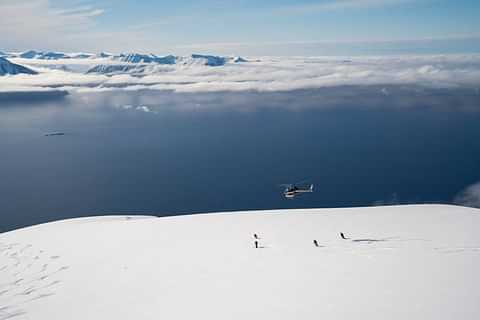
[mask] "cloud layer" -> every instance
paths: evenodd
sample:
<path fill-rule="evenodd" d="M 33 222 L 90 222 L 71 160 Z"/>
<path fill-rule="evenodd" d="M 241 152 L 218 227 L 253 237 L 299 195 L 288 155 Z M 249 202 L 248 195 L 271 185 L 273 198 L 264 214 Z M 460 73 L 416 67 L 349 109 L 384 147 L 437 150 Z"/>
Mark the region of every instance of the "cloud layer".
<path fill-rule="evenodd" d="M 282 7 L 281 10 L 282 12 L 290 14 L 302 14 L 323 11 L 343 10 L 350 9 L 380 8 L 388 7 L 406 3 L 415 2 L 412 0 L 334 0 L 330 1 L 316 2 L 308 4 L 293 5 Z"/>
<path fill-rule="evenodd" d="M 471 207 L 480 208 L 480 182 L 478 182 L 474 184 L 469 186 L 464 190 L 457 195 L 454 201 L 455 203 L 466 206 Z"/>
<path fill-rule="evenodd" d="M 466 87 L 478 91 L 480 80 L 480 55 L 437 55 L 432 56 L 364 57 L 347 58 L 343 57 L 297 57 L 289 58 L 269 57 L 249 58 L 248 62 L 240 63 L 229 62 L 223 66 L 211 67 L 199 64 L 191 64 L 177 63 L 176 65 L 142 64 L 142 75 L 125 73 L 111 75 L 97 74 L 86 74 L 85 71 L 98 64 L 117 64 L 120 62 L 105 58 L 85 59 L 42 60 L 11 58 L 12 62 L 25 65 L 40 73 L 36 75 L 20 75 L 0 77 L 0 92 L 59 90 L 76 91 L 80 92 L 118 90 L 165 90 L 179 92 L 257 91 L 284 91 L 354 85 L 416 85 L 431 88 L 451 88 Z M 388 94 L 386 89 L 381 93 Z"/>

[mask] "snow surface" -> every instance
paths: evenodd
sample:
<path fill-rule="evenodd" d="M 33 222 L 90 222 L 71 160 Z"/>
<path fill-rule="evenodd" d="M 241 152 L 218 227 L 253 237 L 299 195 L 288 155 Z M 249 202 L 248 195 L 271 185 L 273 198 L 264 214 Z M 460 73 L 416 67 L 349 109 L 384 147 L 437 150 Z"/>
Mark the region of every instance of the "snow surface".
<path fill-rule="evenodd" d="M 0 319 L 226 319 L 370 319 L 480 319 L 480 233 L 480 209 L 440 205 L 415 205 L 362 208 L 282 210 L 208 214 L 158 218 L 154 217 L 112 216 L 74 219 L 45 224 L 0 234 Z M 259 249 L 254 248 L 254 233 L 259 236 Z M 341 231 L 350 239 L 344 241 L 338 236 Z M 319 242 L 319 247 L 313 246 L 313 238 Z"/>

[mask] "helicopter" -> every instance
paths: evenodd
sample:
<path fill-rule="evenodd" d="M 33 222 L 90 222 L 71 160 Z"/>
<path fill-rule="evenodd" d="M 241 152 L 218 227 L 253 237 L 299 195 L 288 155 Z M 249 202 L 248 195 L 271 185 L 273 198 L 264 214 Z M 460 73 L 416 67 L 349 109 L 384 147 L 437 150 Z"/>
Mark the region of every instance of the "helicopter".
<path fill-rule="evenodd" d="M 283 194 L 285 198 L 290 199 L 292 199 L 298 195 L 302 194 L 303 193 L 312 193 L 313 191 L 313 183 L 308 186 L 300 186 L 301 183 L 294 183 L 292 184 L 281 184 L 281 186 L 285 187 Z"/>

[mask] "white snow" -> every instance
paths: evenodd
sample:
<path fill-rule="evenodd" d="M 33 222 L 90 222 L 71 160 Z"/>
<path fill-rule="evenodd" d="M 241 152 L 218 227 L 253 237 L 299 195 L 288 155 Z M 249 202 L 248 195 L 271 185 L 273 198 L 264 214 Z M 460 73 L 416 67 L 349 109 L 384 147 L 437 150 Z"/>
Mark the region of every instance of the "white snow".
<path fill-rule="evenodd" d="M 74 219 L 45 224 L 0 234 L 0 319 L 137 319 L 240 319 L 313 319 L 480 319 L 480 233 L 480 209 L 441 205 L 416 205 L 361 208 L 285 210 L 208 214 L 158 218 L 115 216 Z M 254 232 L 258 235 L 261 248 L 254 249 Z M 341 240 L 338 232 L 342 232 L 351 239 Z M 317 240 L 320 247 L 313 246 L 313 239 Z"/>

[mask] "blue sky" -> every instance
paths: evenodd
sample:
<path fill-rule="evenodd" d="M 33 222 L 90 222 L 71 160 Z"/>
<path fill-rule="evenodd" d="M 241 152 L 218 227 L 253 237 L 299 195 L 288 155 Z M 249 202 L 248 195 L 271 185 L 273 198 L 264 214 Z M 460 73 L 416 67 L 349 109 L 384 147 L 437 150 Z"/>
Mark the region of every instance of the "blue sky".
<path fill-rule="evenodd" d="M 139 51 L 165 53 L 180 53 L 196 51 L 242 54 L 316 55 L 327 54 L 344 55 L 367 54 L 480 52 L 480 1 L 468 0 L 453 1 L 441 0 L 276 0 L 255 1 L 251 0 L 164 1 L 72 0 L 4 0 L 0 5 L 0 10 L 12 13 L 0 23 L 0 31 L 8 31 L 12 36 L 7 39 L 5 50 L 22 50 L 30 48 L 76 51 L 80 50 L 95 51 Z M 10 18 L 16 14 L 28 16 L 21 19 Z"/>

